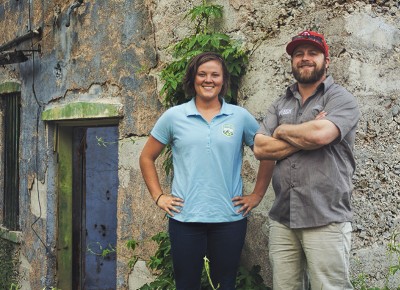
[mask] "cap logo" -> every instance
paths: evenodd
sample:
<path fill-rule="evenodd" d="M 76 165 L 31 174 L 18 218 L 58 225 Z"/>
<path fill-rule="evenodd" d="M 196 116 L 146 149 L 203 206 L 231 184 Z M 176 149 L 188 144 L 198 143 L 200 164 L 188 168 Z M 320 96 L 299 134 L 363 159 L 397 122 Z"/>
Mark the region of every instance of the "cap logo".
<path fill-rule="evenodd" d="M 322 38 L 317 36 L 311 35 L 309 33 L 305 32 L 300 35 L 294 36 L 292 39 L 292 41 L 300 39 L 309 39 L 317 42 L 321 44 L 322 45 L 324 45 Z"/>

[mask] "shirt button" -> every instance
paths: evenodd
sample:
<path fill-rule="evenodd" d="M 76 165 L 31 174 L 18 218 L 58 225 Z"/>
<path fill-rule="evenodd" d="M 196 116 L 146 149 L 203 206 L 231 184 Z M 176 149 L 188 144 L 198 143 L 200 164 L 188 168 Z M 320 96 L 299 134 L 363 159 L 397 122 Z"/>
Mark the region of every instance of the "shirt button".
<path fill-rule="evenodd" d="M 294 188 L 294 184 L 291 184 L 290 187 L 293 188 Z"/>
<path fill-rule="evenodd" d="M 294 164 L 293 163 L 291 167 L 293 168 L 296 168 L 296 165 Z"/>

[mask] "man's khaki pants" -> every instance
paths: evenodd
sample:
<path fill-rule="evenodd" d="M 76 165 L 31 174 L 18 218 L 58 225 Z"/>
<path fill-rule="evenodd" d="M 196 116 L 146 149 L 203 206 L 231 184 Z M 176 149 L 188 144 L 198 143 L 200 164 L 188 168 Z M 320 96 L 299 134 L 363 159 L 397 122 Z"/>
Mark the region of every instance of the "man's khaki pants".
<path fill-rule="evenodd" d="M 273 273 L 273 290 L 303 290 L 308 289 L 307 275 L 312 290 L 344 290 L 353 289 L 349 276 L 349 256 L 351 245 L 351 232 L 352 230 L 350 222 L 338 223 L 334 223 L 324 226 L 315 228 L 295 229 L 291 229 L 284 225 L 270 219 L 269 251 L 269 255 Z"/>

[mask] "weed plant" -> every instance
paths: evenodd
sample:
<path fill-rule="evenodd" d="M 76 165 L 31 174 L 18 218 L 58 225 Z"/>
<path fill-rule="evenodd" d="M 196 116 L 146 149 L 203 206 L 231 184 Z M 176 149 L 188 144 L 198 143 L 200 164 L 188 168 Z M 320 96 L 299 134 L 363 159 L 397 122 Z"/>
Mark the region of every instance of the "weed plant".
<path fill-rule="evenodd" d="M 400 290 L 400 284 L 395 288 L 389 288 L 389 281 L 390 277 L 394 276 L 398 271 L 400 274 L 400 233 L 397 232 L 392 235 L 390 241 L 387 246 L 387 250 L 388 258 L 391 264 L 388 269 L 388 274 L 387 272 L 385 284 L 383 288 L 368 286 L 368 281 L 367 283 L 368 278 L 366 274 L 364 273 L 359 274 L 352 282 L 355 290 Z"/>

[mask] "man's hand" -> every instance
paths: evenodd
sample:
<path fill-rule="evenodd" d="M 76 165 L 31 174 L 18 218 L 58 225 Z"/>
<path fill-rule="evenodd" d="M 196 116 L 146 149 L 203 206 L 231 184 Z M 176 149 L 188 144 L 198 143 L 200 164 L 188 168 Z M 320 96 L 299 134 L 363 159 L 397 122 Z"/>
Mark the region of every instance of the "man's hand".
<path fill-rule="evenodd" d="M 322 111 L 319 113 L 318 114 L 315 118 L 315 120 L 320 120 L 325 118 L 327 114 L 327 112 L 323 111 Z"/>
<path fill-rule="evenodd" d="M 252 194 L 244 196 L 237 196 L 232 199 L 233 203 L 234 201 L 234 206 L 242 205 L 241 206 L 237 212 L 238 213 L 239 213 L 243 212 L 243 216 L 245 216 L 254 208 L 258 206 L 261 201 L 263 197 L 258 195 L 254 193 L 252 193 Z"/>

